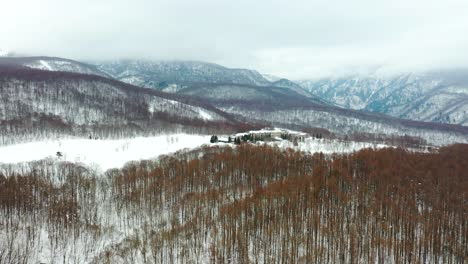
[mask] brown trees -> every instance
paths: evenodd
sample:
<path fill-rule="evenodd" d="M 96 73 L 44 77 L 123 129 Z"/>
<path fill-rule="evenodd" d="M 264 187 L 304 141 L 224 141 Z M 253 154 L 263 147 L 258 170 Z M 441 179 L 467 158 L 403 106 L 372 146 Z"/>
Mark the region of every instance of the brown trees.
<path fill-rule="evenodd" d="M 0 228 L 9 235 L 0 252 L 0 260 L 10 259 L 19 260 L 21 256 L 33 256 L 36 248 L 32 244 L 26 252 L 15 250 L 23 234 L 30 228 L 29 237 L 37 242 L 39 230 L 44 227 L 54 239 L 56 249 L 66 242 L 74 246 L 78 256 L 89 254 L 96 261 L 139 261 L 149 263 L 182 263 L 191 262 L 232 263 L 434 263 L 463 263 L 467 261 L 468 243 L 467 205 L 468 197 L 468 145 L 458 145 L 442 148 L 438 153 L 413 153 L 403 149 L 363 150 L 356 153 L 341 155 L 306 154 L 272 147 L 243 144 L 235 148 L 225 147 L 213 147 L 162 157 L 158 160 L 129 163 L 124 169 L 108 171 L 105 176 L 95 177 L 83 168 L 65 163 L 54 170 L 60 175 L 48 175 L 50 169 L 36 170 L 32 174 L 0 176 Z M 124 234 L 123 238 L 111 246 L 99 248 L 95 241 L 104 241 L 108 230 Z M 93 246 L 79 249 L 80 243 Z"/>

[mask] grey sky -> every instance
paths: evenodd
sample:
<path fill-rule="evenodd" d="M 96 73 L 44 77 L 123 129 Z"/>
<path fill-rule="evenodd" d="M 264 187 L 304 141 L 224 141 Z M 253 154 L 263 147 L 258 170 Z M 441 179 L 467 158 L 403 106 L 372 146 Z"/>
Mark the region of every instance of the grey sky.
<path fill-rule="evenodd" d="M 6 48 L 22 54 L 59 56 L 81 60 L 103 60 L 125 58 L 180 59 L 210 61 L 233 67 L 252 68 L 263 72 L 295 79 L 309 78 L 358 72 L 366 73 L 377 68 L 379 72 L 417 71 L 435 68 L 468 67 L 468 1 L 464 0 L 303 0 L 299 1 L 257 0 L 84 0 L 77 1 L 57 0 L 0 0 L 0 48 Z"/>

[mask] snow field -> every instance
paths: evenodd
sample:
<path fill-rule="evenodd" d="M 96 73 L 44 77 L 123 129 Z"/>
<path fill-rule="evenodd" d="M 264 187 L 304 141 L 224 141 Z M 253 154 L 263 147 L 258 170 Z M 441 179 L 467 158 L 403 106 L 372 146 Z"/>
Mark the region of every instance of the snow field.
<path fill-rule="evenodd" d="M 50 158 L 60 161 L 64 161 L 84 164 L 89 167 L 99 170 L 103 172 L 112 168 L 121 168 L 128 162 L 149 159 L 154 159 L 161 155 L 173 153 L 185 149 L 194 149 L 210 143 L 210 135 L 171 134 L 151 137 L 141 137 L 115 140 L 75 139 L 64 139 L 46 140 L 0 147 L 0 164 L 12 164 L 23 163 Z M 309 137 L 302 141 L 297 142 L 297 145 L 288 140 L 282 140 L 278 138 L 278 141 L 270 142 L 266 144 L 273 146 L 275 145 L 283 149 L 291 148 L 297 150 L 310 153 L 322 152 L 326 154 L 337 153 L 349 153 L 365 148 L 379 148 L 390 147 L 387 145 L 362 142 L 358 142 L 324 139 L 317 139 Z M 217 143 L 217 145 L 225 145 L 236 146 L 223 143 Z M 257 132 L 270 132 L 266 130 L 261 130 Z M 288 131 L 291 133 L 298 133 L 300 132 Z M 261 141 L 256 144 L 265 144 Z"/>
<path fill-rule="evenodd" d="M 79 139 L 50 140 L 0 147 L 0 163 L 17 163 L 33 161 L 53 157 L 65 161 L 83 163 L 89 166 L 97 167 L 104 171 L 111 168 L 121 167 L 129 161 L 155 158 L 161 155 L 175 152 L 187 148 L 196 148 L 209 143 L 210 136 L 200 135 L 174 134 L 172 135 L 164 135 L 152 137 L 141 137 L 129 139 L 109 140 Z M 59 158 L 58 152 L 60 152 L 61 156 Z"/>

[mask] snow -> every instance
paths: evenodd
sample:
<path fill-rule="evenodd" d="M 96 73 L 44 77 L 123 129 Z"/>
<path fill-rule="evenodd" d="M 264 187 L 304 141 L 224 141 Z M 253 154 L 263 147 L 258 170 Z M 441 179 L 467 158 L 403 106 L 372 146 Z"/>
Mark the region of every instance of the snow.
<path fill-rule="evenodd" d="M 207 112 L 202 109 L 203 108 L 198 108 L 198 110 L 200 117 L 204 120 L 213 120 L 213 116 Z"/>
<path fill-rule="evenodd" d="M 50 71 L 54 70 L 53 69 L 46 61 L 42 60 L 38 61 L 40 62 L 40 64 L 44 67 L 42 68 Z"/>
<path fill-rule="evenodd" d="M 241 136 L 248 134 L 259 134 L 278 133 L 285 133 L 289 134 L 294 135 L 306 136 L 307 134 L 302 132 L 296 131 L 291 130 L 282 128 L 273 128 L 269 129 L 267 128 L 263 128 L 263 129 L 246 132 L 242 133 L 238 133 L 235 135 L 236 137 Z"/>
<path fill-rule="evenodd" d="M 163 90 L 164 92 L 171 93 L 177 93 L 181 88 L 182 87 L 176 84 L 170 84 L 165 88 Z"/>
<path fill-rule="evenodd" d="M 349 153 L 361 150 L 362 149 L 369 148 L 378 149 L 388 147 L 392 147 L 384 144 L 377 144 L 373 143 L 361 142 L 346 141 L 334 139 L 333 140 L 327 139 L 323 139 L 307 138 L 302 142 L 298 142 L 296 147 L 293 142 L 287 140 L 283 140 L 269 143 L 271 145 L 276 145 L 283 149 L 291 148 L 300 151 L 311 153 L 316 153 L 321 152 L 325 154 L 340 153 Z"/>
<path fill-rule="evenodd" d="M 299 140 L 295 143 L 289 140 L 285 140 L 279 137 L 273 137 L 276 141 L 266 143 L 271 146 L 277 146 L 283 149 L 291 148 L 300 151 L 310 153 L 316 153 L 321 152 L 325 154 L 340 153 L 351 153 L 366 148 L 372 148 L 376 149 L 390 147 L 389 145 L 363 142 L 358 142 L 335 139 L 319 139 L 311 137 L 307 133 L 280 128 L 265 128 L 260 130 L 250 131 L 247 133 L 239 133 L 234 136 L 239 137 L 248 134 L 252 134 L 287 133 L 285 134 L 300 136 L 304 138 L 303 140 Z M 258 141 L 257 144 L 265 144 L 261 141 Z"/>
<path fill-rule="evenodd" d="M 8 50 L 0 49 L 0 57 L 5 57 L 9 55 L 9 51 Z"/>
<path fill-rule="evenodd" d="M 52 157 L 63 161 L 78 162 L 83 163 L 89 166 L 100 168 L 104 171 L 111 168 L 121 167 L 129 161 L 136 160 L 156 158 L 160 155 L 172 153 L 187 148 L 195 148 L 209 142 L 211 136 L 180 134 L 175 134 L 171 135 L 164 135 L 152 137 L 141 137 L 129 139 L 109 140 L 78 139 L 50 140 L 0 147 L 0 159 L 1 163 L 19 163 L 39 160 Z M 63 156 L 58 158 L 56 153 L 60 151 Z"/>
<path fill-rule="evenodd" d="M 274 75 L 268 74 L 262 74 L 262 77 L 269 81 L 270 82 L 274 82 L 279 80 L 283 78 L 281 78 L 279 77 Z"/>
<path fill-rule="evenodd" d="M 112 168 L 122 168 L 127 162 L 148 159 L 154 159 L 161 155 L 173 153 L 183 149 L 194 149 L 210 142 L 210 136 L 204 135 L 172 134 L 170 135 L 162 135 L 150 137 L 142 137 L 112 140 L 78 139 L 62 139 L 46 140 L 28 143 L 24 143 L 0 147 L 0 164 L 12 164 L 23 163 L 51 158 L 60 161 L 65 161 L 84 164 L 95 169 L 105 171 Z M 379 148 L 388 147 L 387 145 L 346 141 L 323 139 L 316 139 L 310 137 L 296 143 L 297 145 L 290 141 L 277 138 L 277 141 L 267 143 L 270 145 L 276 145 L 283 149 L 292 148 L 301 151 L 312 153 L 316 152 L 331 153 L 346 153 L 356 151 L 365 148 Z M 289 132 L 289 134 L 307 135 L 305 133 L 276 128 L 274 129 L 264 129 L 256 131 L 250 131 L 250 133 L 266 133 L 274 131 Z M 257 144 L 265 144 L 262 142 L 257 142 Z M 56 156 L 59 151 L 61 156 Z"/>
<path fill-rule="evenodd" d="M 167 99 L 167 100 L 170 104 L 175 105 L 179 104 L 180 102 L 172 100 Z"/>

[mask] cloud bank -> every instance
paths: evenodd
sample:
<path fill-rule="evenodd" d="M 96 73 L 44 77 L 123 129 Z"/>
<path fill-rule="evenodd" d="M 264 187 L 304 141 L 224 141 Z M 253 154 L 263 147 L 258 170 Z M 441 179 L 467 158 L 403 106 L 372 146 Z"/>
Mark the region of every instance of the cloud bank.
<path fill-rule="evenodd" d="M 356 0 L 352 1 L 334 0 L 283 1 L 277 0 L 240 0 L 236 1 L 214 0 L 84 0 L 77 1 L 51 0 L 16 0 L 1 2 L 0 31 L 0 48 L 12 50 L 19 54 L 59 56 L 81 60 L 106 60 L 128 58 L 195 60 L 215 62 L 230 67 L 252 68 L 263 72 L 295 79 L 315 78 L 353 73 L 419 71 L 439 68 L 468 67 L 468 0 L 420 0 L 406 1 Z"/>

